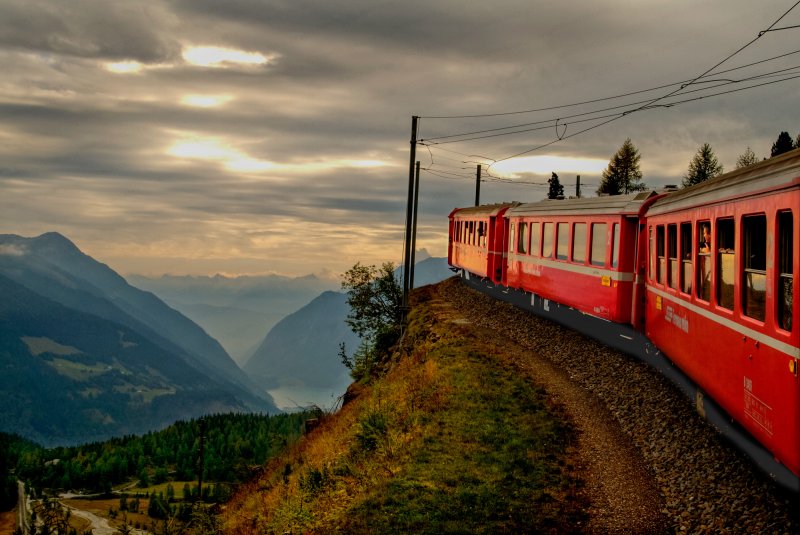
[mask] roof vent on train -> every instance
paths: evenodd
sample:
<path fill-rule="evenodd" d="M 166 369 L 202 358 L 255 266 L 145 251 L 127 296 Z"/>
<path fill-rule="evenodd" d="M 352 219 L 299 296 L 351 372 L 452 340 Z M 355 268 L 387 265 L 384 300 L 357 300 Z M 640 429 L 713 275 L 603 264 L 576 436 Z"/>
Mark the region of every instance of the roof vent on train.
<path fill-rule="evenodd" d="M 663 191 L 666 192 L 673 192 L 678 190 L 679 189 L 677 185 L 672 184 L 668 184 L 668 185 L 663 186 Z"/>

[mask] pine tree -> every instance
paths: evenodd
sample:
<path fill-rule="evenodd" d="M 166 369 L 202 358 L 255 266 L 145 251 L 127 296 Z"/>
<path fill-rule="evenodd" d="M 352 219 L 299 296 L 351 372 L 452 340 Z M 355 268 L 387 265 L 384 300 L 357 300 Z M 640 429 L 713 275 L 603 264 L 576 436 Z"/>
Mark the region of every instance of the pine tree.
<path fill-rule="evenodd" d="M 771 157 L 774 157 L 789 151 L 794 148 L 794 143 L 788 132 L 782 131 L 779 135 L 776 141 L 773 143 L 771 151 Z"/>
<path fill-rule="evenodd" d="M 563 198 L 564 192 L 563 186 L 560 183 L 558 175 L 554 172 L 552 172 L 552 177 L 548 180 L 549 188 L 548 195 L 548 199 L 554 199 Z"/>
<path fill-rule="evenodd" d="M 711 147 L 708 143 L 704 143 L 698 150 L 690 162 L 688 171 L 683 180 L 683 186 L 686 187 L 702 182 L 720 175 L 723 171 L 723 167 L 719 162 Z"/>
<path fill-rule="evenodd" d="M 745 152 L 738 157 L 735 168 L 738 169 L 752 165 L 758 162 L 758 158 L 749 146 L 748 146 Z"/>
<path fill-rule="evenodd" d="M 601 183 L 597 190 L 598 194 L 618 195 L 646 189 L 646 185 L 641 182 L 642 174 L 639 166 L 640 156 L 638 151 L 632 143 L 629 137 L 612 157 L 607 168 L 603 171 Z"/>
<path fill-rule="evenodd" d="M 796 139 L 794 144 L 794 148 L 800 148 L 800 133 L 798 133 L 798 135 Z"/>

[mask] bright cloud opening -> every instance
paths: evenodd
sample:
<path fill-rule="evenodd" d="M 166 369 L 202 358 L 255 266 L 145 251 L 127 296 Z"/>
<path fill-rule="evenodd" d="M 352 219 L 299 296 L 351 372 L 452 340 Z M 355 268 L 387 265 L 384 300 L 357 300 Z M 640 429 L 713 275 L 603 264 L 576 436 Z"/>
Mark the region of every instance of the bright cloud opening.
<path fill-rule="evenodd" d="M 274 56 L 266 56 L 257 52 L 248 52 L 240 50 L 219 47 L 207 46 L 185 47 L 182 54 L 185 61 L 194 65 L 209 67 L 218 67 L 225 63 L 236 63 L 246 65 L 263 65 L 274 59 Z"/>
<path fill-rule="evenodd" d="M 193 94 L 182 96 L 180 101 L 182 105 L 194 107 L 208 108 L 220 106 L 229 102 L 235 98 L 231 95 L 204 95 Z"/>
<path fill-rule="evenodd" d="M 278 171 L 286 173 L 304 173 L 317 172 L 345 168 L 372 168 L 392 165 L 388 162 L 379 160 L 339 159 L 282 164 L 253 157 L 218 138 L 207 138 L 191 137 L 177 142 L 167 149 L 166 153 L 174 157 L 185 159 L 193 159 L 220 162 L 224 168 L 232 172 L 247 173 L 259 173 L 267 171 Z"/>
<path fill-rule="evenodd" d="M 491 166 L 492 173 L 508 178 L 516 178 L 523 174 L 528 173 L 544 175 L 550 175 L 553 171 L 557 174 L 597 174 L 603 171 L 608 165 L 608 160 L 589 158 L 553 156 L 543 155 L 537 156 L 514 158 L 500 162 Z"/>
<path fill-rule="evenodd" d="M 124 61 L 120 62 L 109 63 L 105 64 L 105 68 L 109 71 L 113 73 L 122 74 L 134 74 L 140 72 L 145 66 L 141 63 L 136 61 Z"/>

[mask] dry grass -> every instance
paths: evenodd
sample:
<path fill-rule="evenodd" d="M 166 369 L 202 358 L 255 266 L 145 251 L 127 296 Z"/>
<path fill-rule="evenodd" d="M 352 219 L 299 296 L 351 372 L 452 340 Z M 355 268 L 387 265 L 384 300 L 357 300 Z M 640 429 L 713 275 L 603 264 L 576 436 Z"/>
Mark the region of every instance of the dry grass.
<path fill-rule="evenodd" d="M 265 467 L 264 475 L 242 488 L 226 508 L 223 518 L 225 533 L 238 534 L 300 532 L 496 532 L 554 528 L 560 518 L 575 520 L 580 514 L 570 490 L 576 486 L 564 459 L 572 435 L 547 408 L 542 394 L 462 337 L 457 326 L 436 320 L 436 303 L 426 294 L 418 292 L 406 339 L 407 351 L 398 351 L 388 373 L 368 386 L 361 386 L 359 396 L 335 415 L 325 418 L 319 427 Z"/>

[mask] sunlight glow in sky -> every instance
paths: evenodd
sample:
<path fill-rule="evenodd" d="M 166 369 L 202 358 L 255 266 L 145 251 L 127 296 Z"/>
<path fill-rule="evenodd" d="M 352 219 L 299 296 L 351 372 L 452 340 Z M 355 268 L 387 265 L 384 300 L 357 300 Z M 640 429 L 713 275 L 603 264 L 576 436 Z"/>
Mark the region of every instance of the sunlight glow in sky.
<path fill-rule="evenodd" d="M 213 46 L 196 46 L 184 48 L 182 55 L 184 60 L 194 65 L 209 67 L 218 67 L 225 63 L 236 63 L 246 65 L 262 65 L 271 61 L 275 57 L 271 56 L 267 57 L 260 53 Z"/>
<path fill-rule="evenodd" d="M 180 101 L 182 105 L 194 107 L 207 108 L 220 106 L 226 104 L 235 98 L 231 95 L 211 95 L 189 94 L 181 97 Z"/>
<path fill-rule="evenodd" d="M 202 138 L 196 137 L 179 141 L 168 148 L 166 153 L 177 158 L 216 161 L 220 162 L 224 168 L 232 172 L 247 173 L 257 173 L 269 171 L 281 171 L 289 173 L 305 173 L 325 171 L 343 168 L 375 168 L 389 166 L 390 162 L 372 159 L 334 159 L 319 161 L 309 161 L 297 163 L 281 164 L 252 157 L 245 152 L 231 146 L 218 138 Z"/>
<path fill-rule="evenodd" d="M 608 160 L 589 158 L 542 155 L 526 157 L 514 158 L 500 162 L 491 166 L 493 173 L 506 178 L 518 178 L 523 174 L 530 173 L 542 175 L 549 175 L 553 172 L 559 175 L 564 174 L 599 174 L 608 166 Z"/>
<path fill-rule="evenodd" d="M 139 72 L 144 68 L 143 64 L 137 61 L 124 61 L 120 62 L 108 63 L 104 66 L 109 72 L 120 74 L 134 74 Z"/>

